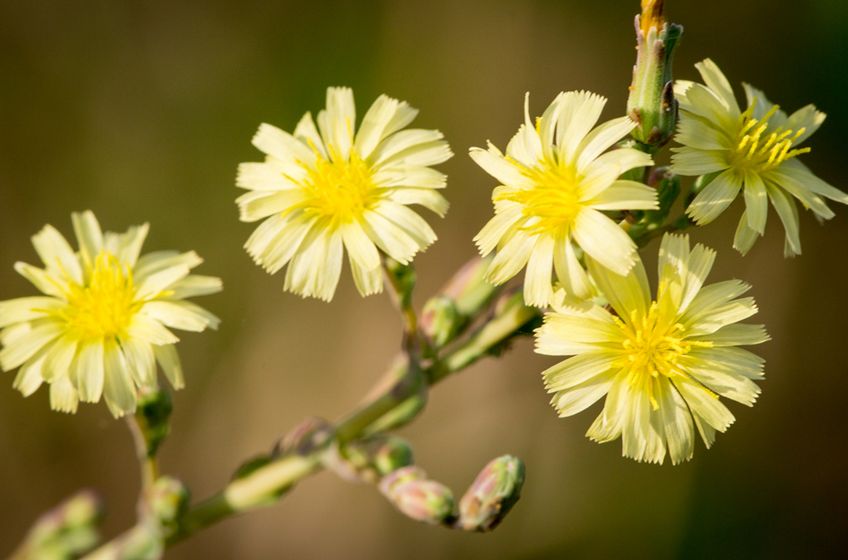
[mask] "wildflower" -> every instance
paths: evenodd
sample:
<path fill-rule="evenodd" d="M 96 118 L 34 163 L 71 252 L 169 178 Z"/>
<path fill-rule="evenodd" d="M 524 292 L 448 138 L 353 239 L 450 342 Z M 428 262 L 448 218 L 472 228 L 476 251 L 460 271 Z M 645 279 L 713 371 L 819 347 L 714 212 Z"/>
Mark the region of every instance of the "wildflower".
<path fill-rule="evenodd" d="M 529 305 L 545 307 L 554 295 L 553 275 L 569 295 L 582 299 L 591 296 L 591 286 L 579 259 L 580 249 L 606 267 L 620 274 L 626 274 L 637 260 L 636 246 L 626 233 L 611 219 L 601 212 L 612 210 L 657 209 L 656 193 L 644 184 L 619 178 L 625 171 L 652 164 L 651 156 L 632 148 L 621 148 L 603 153 L 630 132 L 636 124 L 625 116 L 594 127 L 606 102 L 606 98 L 587 92 L 560 93 L 534 125 L 529 116 L 529 95 L 525 101 L 525 122 L 509 143 L 505 155 L 490 143 L 488 150 L 473 147 L 470 154 L 477 164 L 502 183 L 492 193 L 495 215 L 474 238 L 483 257 L 496 250 L 487 278 L 494 284 L 504 283 L 526 266 L 524 296 Z"/>
<path fill-rule="evenodd" d="M 45 295 L 19 298 L 0 302 L 0 364 L 5 372 L 20 368 L 13 385 L 25 396 L 31 395 L 45 382 L 49 384 L 51 408 L 65 412 L 75 412 L 79 402 L 97 402 L 103 397 L 113 415 L 118 417 L 136 410 L 137 389 L 157 387 L 156 366 L 157 362 L 174 388 L 184 387 L 184 377 L 175 346 L 178 339 L 168 328 L 199 332 L 220 323 L 215 316 L 184 298 L 221 291 L 221 280 L 215 277 L 191 275 L 189 271 L 203 261 L 193 252 L 158 251 L 138 257 L 149 228 L 147 224 L 130 228 L 123 234 L 102 231 L 93 213 L 88 211 L 71 216 L 79 247 L 76 253 L 57 229 L 47 225 L 31 239 L 45 268 L 41 268 L 20 262 L 14 264 L 17 271 Z"/>
<path fill-rule="evenodd" d="M 848 196 L 814 175 L 798 158 L 812 149 L 801 146 L 821 125 L 826 116 L 810 104 L 788 115 L 768 100 L 762 92 L 744 83 L 748 106 L 744 111 L 740 109 L 728 80 L 713 61 L 707 59 L 696 65 L 705 83 L 677 82 L 676 95 L 680 105 L 680 119 L 676 141 L 681 144 L 672 158 L 672 170 L 679 175 L 704 176 L 707 183 L 688 207 L 687 214 L 701 226 L 713 221 L 743 192 L 745 208 L 734 237 L 734 247 L 743 254 L 748 252 L 759 236 L 764 234 L 770 200 L 785 229 L 785 255 L 790 256 L 801 253 L 797 207 L 792 196 L 823 220 L 835 216 L 823 199 L 848 204 Z"/>
<path fill-rule="evenodd" d="M 659 285 L 656 299 L 652 302 L 644 268 L 639 261 L 626 277 L 617 275 L 589 259 L 589 271 L 615 313 L 597 305 L 580 309 L 567 306 L 547 314 L 543 325 L 537 332 L 537 353 L 573 356 L 543 372 L 546 389 L 554 395 L 551 402 L 561 417 L 577 414 L 606 395 L 604 409 L 586 433 L 589 438 L 600 443 L 622 438 L 623 455 L 641 461 L 661 463 L 668 452 L 674 465 L 692 457 L 694 445 L 694 424 L 709 449 L 717 431 L 724 432 L 735 418 L 720 400 L 720 396 L 752 406 L 760 391 L 754 380 L 763 379 L 763 359 L 738 346 L 758 344 L 769 340 L 763 325 L 737 324 L 758 311 L 753 298 L 739 298 L 751 287 L 737 279 L 703 286 L 715 258 L 715 252 L 699 244 L 691 250 L 687 236 L 665 235 L 659 253 Z"/>
<path fill-rule="evenodd" d="M 432 229 L 409 205 L 420 205 L 443 217 L 449 203 L 437 190 L 445 187 L 446 176 L 429 167 L 447 160 L 453 155 L 439 130 L 404 129 L 418 113 L 405 102 L 382 95 L 372 104 L 356 132 L 353 92 L 348 88 L 328 88 L 325 109 L 317 115 L 317 127 L 310 113 L 303 116 L 292 135 L 270 125 L 262 123 L 252 143 L 267 155 L 265 162 L 240 164 L 237 185 L 250 191 L 237 199 L 242 222 L 263 220 L 244 246 L 255 262 L 272 275 L 288 264 L 283 288 L 300 295 L 331 301 L 340 277 L 344 248 L 347 252 L 356 287 L 363 296 L 382 291 L 381 251 L 404 265 L 437 239 Z"/>

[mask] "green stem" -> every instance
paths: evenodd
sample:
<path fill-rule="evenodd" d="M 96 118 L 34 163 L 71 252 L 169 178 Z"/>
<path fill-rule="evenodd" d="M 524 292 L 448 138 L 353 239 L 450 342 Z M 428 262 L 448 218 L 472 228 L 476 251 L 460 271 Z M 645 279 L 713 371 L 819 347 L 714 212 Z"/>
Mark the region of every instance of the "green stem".
<path fill-rule="evenodd" d="M 401 315 L 403 330 L 403 339 L 402 346 L 404 350 L 411 359 L 416 359 L 420 352 L 421 344 L 418 329 L 418 318 L 411 300 L 415 282 L 415 272 L 411 265 L 403 265 L 385 258 L 383 262 L 385 275 L 391 288 L 392 299 Z"/>
<path fill-rule="evenodd" d="M 373 424 L 420 390 L 420 385 L 415 378 L 432 386 L 444 379 L 452 373 L 463 369 L 490 353 L 500 345 L 521 332 L 522 328 L 538 317 L 540 311 L 524 306 L 519 292 L 504 301 L 501 309 L 479 330 L 440 359 L 420 370 L 407 361 L 406 370 L 391 373 L 399 380 L 337 425 L 325 442 L 303 455 L 286 455 L 259 468 L 244 477 L 230 482 L 222 491 L 190 510 L 182 519 L 179 530 L 168 539 L 168 544 L 173 544 L 214 523 L 235 514 L 276 501 L 279 496 L 298 482 L 321 469 L 324 454 L 331 445 L 351 442 L 365 435 Z"/>
<path fill-rule="evenodd" d="M 154 451 L 150 447 L 141 425 L 137 416 L 134 415 L 127 418 L 127 422 L 133 438 L 136 455 L 139 463 L 141 484 L 139 498 L 139 504 L 140 514 L 148 510 L 147 503 L 152 492 L 153 486 L 158 477 L 158 463 Z"/>

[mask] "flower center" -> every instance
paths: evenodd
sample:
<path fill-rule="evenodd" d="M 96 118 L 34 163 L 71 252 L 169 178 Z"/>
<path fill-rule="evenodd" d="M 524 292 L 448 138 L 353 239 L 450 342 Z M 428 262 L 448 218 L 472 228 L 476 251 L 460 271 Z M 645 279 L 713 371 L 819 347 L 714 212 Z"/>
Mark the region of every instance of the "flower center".
<path fill-rule="evenodd" d="M 647 393 L 653 408 L 657 409 L 659 405 L 655 397 L 654 386 L 661 376 L 671 378 L 681 373 L 678 364 L 680 358 L 688 353 L 694 346 L 710 346 L 707 342 L 685 340 L 684 327 L 677 322 L 672 308 L 653 302 L 645 314 L 641 314 L 636 311 L 632 312 L 629 323 L 615 318 L 624 335 L 620 359 L 617 365 L 628 372 L 632 386 Z"/>
<path fill-rule="evenodd" d="M 379 197 L 379 190 L 373 181 L 371 168 L 353 151 L 348 160 L 342 160 L 336 157 L 327 158 L 319 157 L 314 165 L 307 168 L 307 179 L 302 183 L 308 197 L 303 206 L 306 211 L 331 220 L 336 224 L 346 223 L 361 219 L 364 211 L 372 207 Z"/>
<path fill-rule="evenodd" d="M 731 164 L 738 169 L 759 172 L 764 172 L 774 168 L 787 160 L 810 151 L 809 147 L 792 149 L 793 144 L 805 131 L 804 127 L 796 131 L 779 127 L 766 135 L 769 125 L 768 120 L 775 114 L 779 107 L 775 104 L 759 119 L 753 117 L 754 103 L 739 117 L 739 131 L 737 135 L 735 148 L 731 157 Z"/>
<path fill-rule="evenodd" d="M 533 181 L 533 186 L 527 189 L 513 190 L 495 196 L 495 200 L 509 200 L 521 204 L 523 215 L 529 219 L 525 227 L 532 233 L 562 234 L 570 228 L 582 207 L 580 200 L 580 183 L 575 169 L 571 166 L 545 160 L 537 167 L 522 169 L 522 173 Z"/>
<path fill-rule="evenodd" d="M 66 297 L 68 306 L 63 313 L 69 329 L 81 338 L 86 340 L 117 336 L 125 333 L 133 317 L 140 307 L 139 303 L 135 302 L 135 287 L 130 269 L 121 265 L 117 258 L 107 251 L 101 251 L 96 258 L 85 285 L 71 284 Z"/>

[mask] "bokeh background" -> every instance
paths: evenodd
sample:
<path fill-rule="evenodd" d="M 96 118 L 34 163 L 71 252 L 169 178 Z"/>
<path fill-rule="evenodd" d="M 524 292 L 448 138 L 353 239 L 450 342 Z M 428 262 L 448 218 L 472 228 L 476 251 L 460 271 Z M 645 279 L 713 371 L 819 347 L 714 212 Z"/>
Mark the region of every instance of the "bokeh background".
<path fill-rule="evenodd" d="M 28 237 L 49 221 L 70 236 L 69 211 L 90 208 L 114 231 L 148 220 L 153 227 L 145 249 L 193 248 L 207 259 L 200 271 L 224 277 L 225 291 L 201 302 L 224 318 L 219 332 L 184 336 L 180 347 L 189 387 L 177 394 L 172 436 L 161 453 L 163 470 L 184 479 L 200 499 L 219 488 L 243 459 L 267 448 L 278 436 L 307 414 L 335 418 L 350 409 L 385 367 L 399 344 L 398 321 L 387 297 L 357 298 L 347 274 L 332 305 L 283 294 L 281 276 L 270 277 L 254 266 L 240 247 L 254 226 L 238 223 L 233 182 L 237 163 L 260 158 L 248 142 L 260 121 L 291 129 L 304 111 L 321 109 L 327 85 L 351 85 L 362 112 L 379 93 L 387 92 L 422 109 L 417 125 L 444 130 L 457 155 L 445 165 L 452 208 L 446 220 L 432 220 L 441 241 L 419 257 L 419 303 L 474 251 L 470 240 L 489 215 L 492 180 L 466 157 L 467 148 L 491 139 L 502 147 L 520 123 L 525 90 L 539 113 L 559 90 L 586 88 L 610 97 L 606 118 L 623 114 L 633 55 L 632 21 L 638 1 L 534 1 L 166 2 L 3 0 L 0 4 L 0 298 L 20 297 L 33 291 L 11 268 L 15 260 L 35 261 Z M 839 206 L 836 219 L 821 226 L 806 212 L 802 220 L 803 257 L 784 260 L 782 234 L 774 214 L 767 235 L 744 260 L 729 249 L 739 207 L 693 237 L 721 249 L 713 278 L 739 277 L 750 281 L 773 340 L 759 349 L 768 362 L 763 396 L 753 409 L 732 405 L 738 421 L 708 453 L 699 445 L 693 461 L 681 466 L 647 466 L 620 457 L 620 443 L 599 446 L 582 437 L 597 409 L 560 421 L 548 405 L 538 373 L 552 361 L 535 355 L 525 339 L 502 360 L 487 360 L 435 389 L 425 414 L 402 434 L 414 441 L 419 464 L 460 492 L 489 458 L 510 451 L 526 460 L 528 476 L 523 498 L 502 527 L 490 535 L 462 534 L 416 524 L 399 515 L 370 486 L 349 484 L 325 473 L 307 480 L 276 506 L 227 521 L 170 550 L 169 558 L 510 558 L 789 558 L 837 556 L 846 546 L 848 452 L 846 448 L 848 211 Z M 695 78 L 693 63 L 710 55 L 736 83 L 749 80 L 790 110 L 812 101 L 830 115 L 805 159 L 821 177 L 845 189 L 848 4 L 840 0 L 717 0 L 709 2 L 669 0 L 667 14 L 687 29 L 676 59 L 677 77 Z M 126 425 L 112 420 L 104 406 L 83 406 L 75 417 L 52 413 L 44 390 L 25 400 L 11 388 L 12 372 L 0 384 L 0 555 L 8 553 L 36 516 L 81 486 L 93 487 L 105 498 L 109 515 L 103 530 L 114 535 L 133 521 L 137 471 Z"/>

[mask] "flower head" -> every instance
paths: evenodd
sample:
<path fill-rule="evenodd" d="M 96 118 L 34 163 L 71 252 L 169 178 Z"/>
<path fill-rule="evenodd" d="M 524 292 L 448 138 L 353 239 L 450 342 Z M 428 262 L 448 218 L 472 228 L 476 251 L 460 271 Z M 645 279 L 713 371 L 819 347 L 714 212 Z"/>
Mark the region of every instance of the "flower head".
<path fill-rule="evenodd" d="M 577 414 L 606 395 L 605 406 L 586 435 L 599 443 L 622 438 L 624 455 L 640 461 L 662 463 L 667 452 L 674 464 L 691 458 L 694 446 L 693 421 L 708 448 L 713 443 L 716 431 L 724 432 L 735 419 L 718 397 L 724 397 L 751 406 L 761 391 L 752 380 L 763 379 L 763 359 L 737 346 L 759 344 L 769 339 L 762 325 L 736 324 L 757 312 L 753 298 L 740 298 L 750 287 L 735 279 L 704 286 L 716 253 L 700 244 L 690 250 L 687 236 L 665 235 L 659 254 L 659 288 L 652 302 L 643 265 L 639 261 L 627 276 L 620 276 L 589 260 L 589 271 L 615 313 L 597 305 L 583 309 L 564 307 L 546 315 L 543 326 L 537 331 L 537 353 L 573 356 L 543 372 L 546 388 L 553 395 L 552 404 L 562 417 Z"/>
<path fill-rule="evenodd" d="M 801 146 L 821 125 L 826 116 L 810 104 L 788 115 L 768 100 L 763 93 L 747 84 L 743 84 L 747 99 L 747 109 L 741 111 L 729 82 L 713 61 L 707 59 L 696 65 L 705 83 L 677 82 L 676 95 L 680 105 L 680 118 L 676 141 L 681 144 L 672 158 L 672 170 L 679 175 L 706 176 L 709 181 L 688 207 L 687 212 L 700 226 L 713 221 L 734 201 L 741 190 L 744 194 L 745 208 L 735 234 L 734 247 L 742 253 L 747 253 L 759 236 L 764 234 L 770 200 L 785 229 L 785 254 L 789 256 L 801 253 L 797 207 L 792 196 L 823 220 L 835 216 L 825 203 L 824 198 L 848 204 L 848 196 L 815 176 L 798 158 L 812 149 Z"/>
<path fill-rule="evenodd" d="M 19 298 L 0 302 L 0 364 L 5 372 L 19 368 L 13 385 L 26 396 L 32 395 L 44 382 L 49 384 L 52 409 L 73 413 L 80 402 L 97 402 L 103 397 L 112 413 L 117 417 L 135 410 L 138 388 L 156 388 L 156 361 L 174 387 L 182 388 L 184 380 L 175 344 L 179 340 L 167 327 L 197 332 L 217 327 L 219 321 L 214 315 L 184 298 L 218 292 L 221 288 L 220 278 L 190 274 L 190 270 L 203 261 L 193 252 L 160 251 L 138 257 L 149 228 L 147 224 L 130 228 L 123 234 L 102 231 L 93 213 L 88 211 L 71 216 L 79 247 L 76 253 L 57 229 L 47 225 L 31 239 L 45 268 L 17 262 L 14 269 L 45 295 Z"/>
<path fill-rule="evenodd" d="M 443 216 L 449 203 L 437 190 L 445 187 L 445 176 L 429 167 L 447 161 L 452 154 L 442 134 L 436 130 L 404 129 L 418 113 L 405 102 L 382 95 L 372 104 L 356 132 L 353 92 L 348 88 L 328 88 L 326 106 L 317 116 L 317 127 L 310 113 L 304 115 L 292 135 L 268 124 L 261 125 L 252 143 L 267 155 L 265 162 L 240 164 L 236 185 L 249 191 L 237 199 L 242 221 L 264 220 L 244 245 L 256 263 L 272 274 L 287 266 L 284 288 L 302 296 L 331 300 L 340 277 L 344 248 L 347 252 L 356 287 L 363 296 L 383 290 L 379 250 L 404 265 L 437 239 L 427 222 L 407 206 L 416 204 Z"/>
<path fill-rule="evenodd" d="M 569 295 L 583 299 L 591 294 L 590 282 L 580 262 L 578 248 L 606 267 L 625 275 L 636 261 L 636 246 L 624 231 L 602 211 L 657 208 L 656 193 L 644 184 L 618 178 L 627 170 L 652 164 L 650 156 L 636 149 L 622 148 L 603 153 L 630 132 L 635 125 L 627 116 L 595 126 L 607 99 L 587 92 L 569 92 L 559 94 L 534 125 L 529 116 L 529 95 L 525 102 L 525 122 L 509 143 L 505 155 L 490 143 L 488 150 L 472 148 L 470 155 L 482 168 L 503 184 L 492 191 L 495 215 L 474 238 L 483 256 L 498 250 L 488 272 L 488 279 L 495 284 L 506 282 L 527 265 L 524 287 L 525 300 L 529 305 L 546 306 L 554 292 L 552 276 L 556 277 Z"/>

